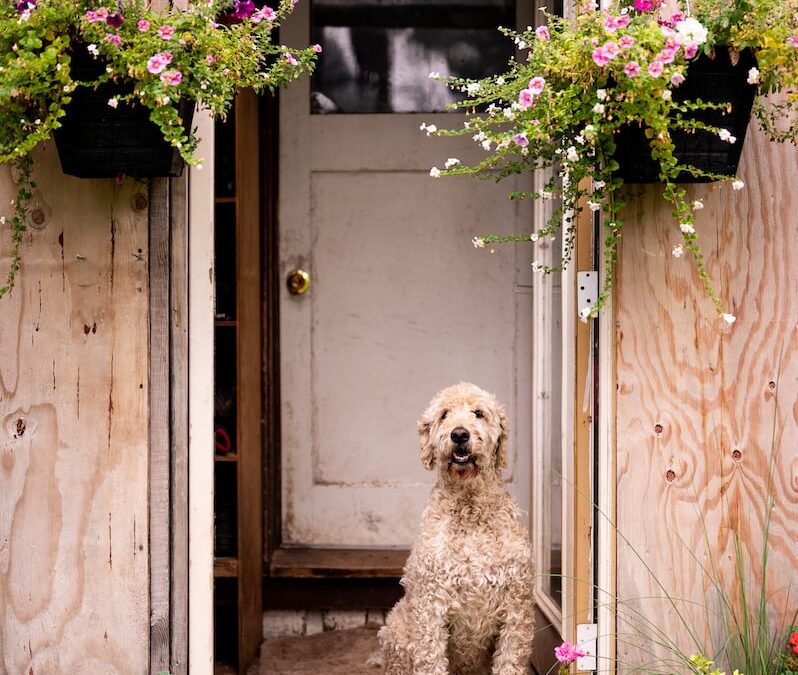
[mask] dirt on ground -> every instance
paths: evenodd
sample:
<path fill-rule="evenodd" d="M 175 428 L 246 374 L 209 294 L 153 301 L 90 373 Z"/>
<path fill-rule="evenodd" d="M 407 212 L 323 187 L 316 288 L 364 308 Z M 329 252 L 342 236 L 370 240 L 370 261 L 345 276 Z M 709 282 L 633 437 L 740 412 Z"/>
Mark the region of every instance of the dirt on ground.
<path fill-rule="evenodd" d="M 368 660 L 378 649 L 376 634 L 377 628 L 358 628 L 349 630 L 331 631 L 308 636 L 272 639 L 264 642 L 261 648 L 260 668 L 252 675 L 379 675 L 381 668 L 367 665 Z"/>

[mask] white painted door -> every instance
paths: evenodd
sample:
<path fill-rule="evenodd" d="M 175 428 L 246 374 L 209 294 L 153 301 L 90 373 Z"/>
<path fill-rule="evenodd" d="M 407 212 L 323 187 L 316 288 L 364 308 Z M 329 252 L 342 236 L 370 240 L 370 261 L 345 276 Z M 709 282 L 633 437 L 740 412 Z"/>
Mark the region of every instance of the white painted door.
<path fill-rule="evenodd" d="M 529 506 L 531 253 L 522 246 L 505 246 L 492 253 L 471 246 L 474 234 L 529 231 L 532 220 L 530 205 L 506 198 L 511 188 L 529 187 L 525 182 L 495 184 L 466 177 L 432 179 L 428 170 L 451 157 L 476 160 L 482 151 L 469 139 L 430 139 L 418 129 L 422 121 L 444 127 L 463 123 L 459 114 L 310 114 L 311 85 L 307 79 L 280 93 L 279 264 L 283 280 L 294 268 L 308 271 L 312 283 L 307 293 L 292 296 L 284 286 L 280 299 L 283 544 L 292 545 L 370 547 L 408 546 L 415 537 L 421 511 L 435 476 L 420 466 L 415 422 L 435 391 L 460 380 L 472 381 L 495 393 L 506 406 L 511 422 L 511 453 L 506 478 L 525 510 Z M 283 40 L 296 46 L 310 42 L 308 1 L 304 1 L 283 30 Z M 425 79 L 421 90 L 444 96 L 441 85 Z"/>

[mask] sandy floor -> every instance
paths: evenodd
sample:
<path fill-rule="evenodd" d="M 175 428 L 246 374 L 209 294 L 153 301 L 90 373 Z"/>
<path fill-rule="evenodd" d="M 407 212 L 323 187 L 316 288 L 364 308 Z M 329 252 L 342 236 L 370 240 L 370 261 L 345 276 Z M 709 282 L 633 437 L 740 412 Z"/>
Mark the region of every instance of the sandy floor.
<path fill-rule="evenodd" d="M 248 672 L 253 675 L 379 675 L 381 669 L 365 665 L 367 660 L 377 650 L 376 629 L 360 628 L 358 629 L 326 632 L 309 636 L 275 639 L 264 642 L 261 649 L 260 670 Z"/>

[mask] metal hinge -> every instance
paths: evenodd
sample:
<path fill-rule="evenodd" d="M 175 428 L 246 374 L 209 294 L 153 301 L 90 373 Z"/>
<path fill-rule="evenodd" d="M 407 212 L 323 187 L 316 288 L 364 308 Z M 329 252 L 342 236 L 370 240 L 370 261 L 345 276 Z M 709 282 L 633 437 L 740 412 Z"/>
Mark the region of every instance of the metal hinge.
<path fill-rule="evenodd" d="M 592 309 L 596 302 L 598 297 L 598 272 L 594 270 L 577 272 L 577 311 L 580 317 L 584 316 L 586 310 Z"/>
<path fill-rule="evenodd" d="M 576 663 L 576 671 L 597 671 L 597 624 L 593 623 L 591 624 L 577 624 L 576 642 L 578 647 L 581 647 L 585 652 L 585 656 L 577 658 Z"/>

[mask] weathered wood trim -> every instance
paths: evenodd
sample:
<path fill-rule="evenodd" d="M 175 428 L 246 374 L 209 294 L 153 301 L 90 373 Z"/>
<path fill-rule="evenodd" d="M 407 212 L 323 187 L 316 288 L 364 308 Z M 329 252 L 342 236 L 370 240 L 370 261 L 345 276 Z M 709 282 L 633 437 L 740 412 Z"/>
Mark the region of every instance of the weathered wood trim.
<path fill-rule="evenodd" d="M 368 550 L 348 549 L 281 548 L 275 551 L 270 569 L 273 576 L 282 577 L 305 578 L 400 578 L 409 553 L 407 549 L 372 549 Z"/>
<path fill-rule="evenodd" d="M 214 124 L 207 112 L 198 111 L 194 119 L 201 140 L 198 152 L 207 168 L 201 171 L 192 166 L 189 176 L 189 236 L 188 240 L 189 300 L 189 394 L 189 646 L 189 670 L 192 675 L 211 675 L 213 671 L 213 511 L 214 476 L 213 423 L 213 366 L 214 326 L 213 322 L 214 188 L 213 184 Z"/>
<path fill-rule="evenodd" d="M 170 478 L 170 391 L 169 268 L 170 254 L 169 231 L 169 181 L 165 178 L 154 178 L 151 183 L 149 195 L 149 226 L 150 230 L 149 273 L 150 280 L 149 309 L 150 392 L 149 403 L 149 487 L 150 593 L 150 671 L 156 674 L 170 668 L 171 619 L 170 612 Z"/>
<path fill-rule="evenodd" d="M 171 675 L 186 675 L 188 665 L 188 374 L 188 261 L 187 257 L 188 235 L 188 183 L 186 170 L 183 177 L 170 180 L 170 196 L 171 262 L 170 267 L 171 285 L 169 310 L 170 314 L 171 430 L 171 669 Z"/>
<path fill-rule="evenodd" d="M 258 144 L 250 142 L 258 133 L 258 100 L 253 91 L 240 91 L 236 99 L 236 128 L 237 258 L 238 263 L 237 284 L 238 301 L 237 314 L 239 325 L 237 343 L 237 422 L 238 456 L 237 473 L 239 646 L 239 665 L 243 670 L 254 657 L 262 640 L 262 552 L 263 492 L 262 469 L 263 460 L 262 437 L 262 372 L 254 365 L 261 363 L 261 323 L 260 186 Z"/>

